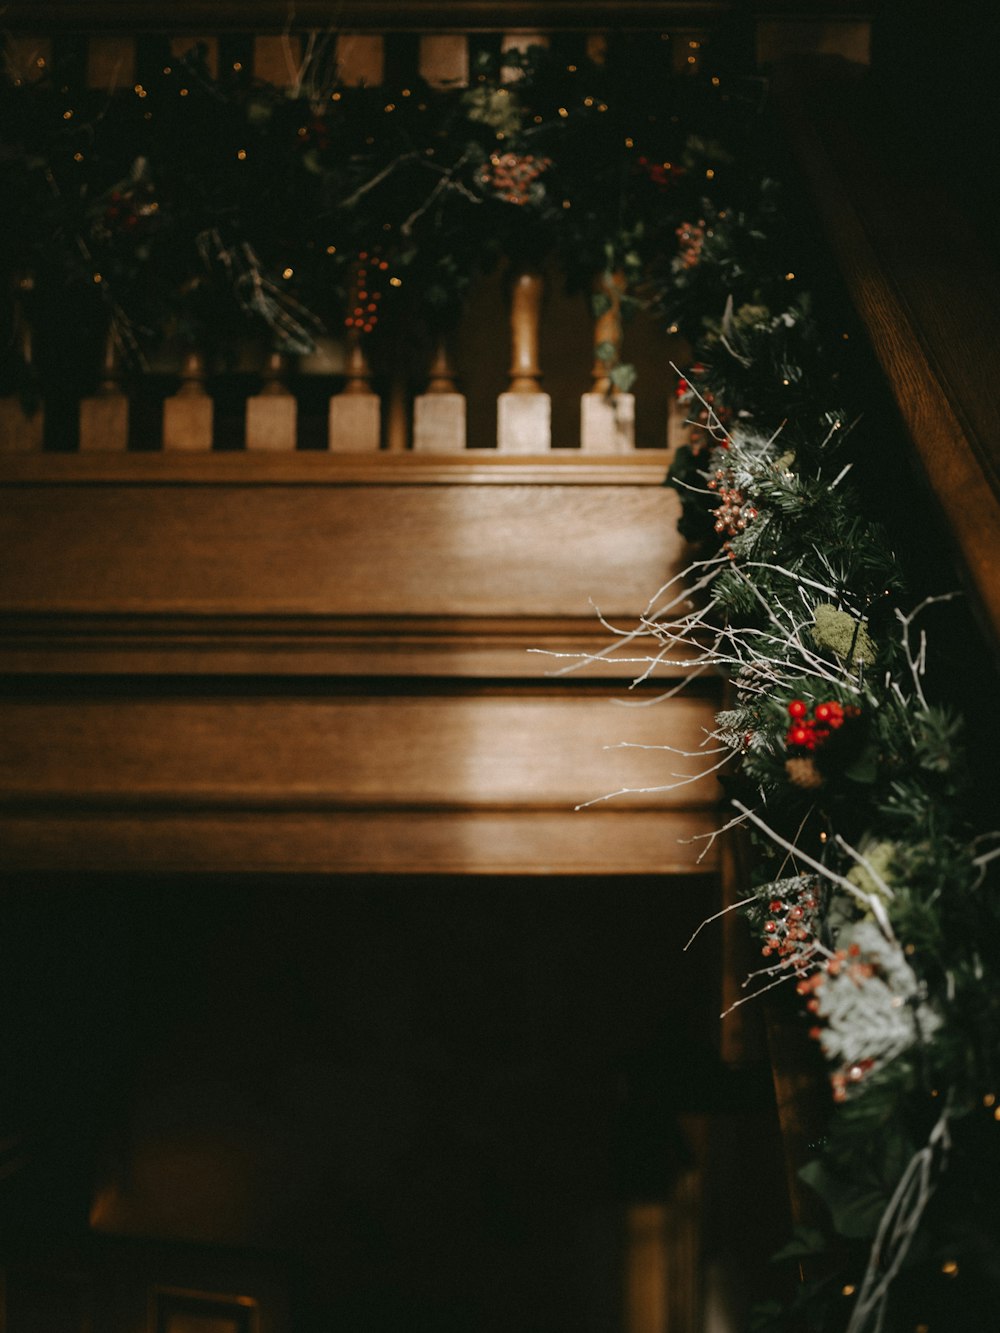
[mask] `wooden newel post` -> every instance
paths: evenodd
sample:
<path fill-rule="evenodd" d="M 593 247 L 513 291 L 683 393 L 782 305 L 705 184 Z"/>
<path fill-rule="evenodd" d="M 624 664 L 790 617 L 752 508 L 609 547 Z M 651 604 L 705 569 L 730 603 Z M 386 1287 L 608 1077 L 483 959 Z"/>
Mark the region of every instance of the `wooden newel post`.
<path fill-rule="evenodd" d="M 539 344 L 542 298 L 544 289 L 542 275 L 535 270 L 523 269 L 515 273 L 512 286 L 510 310 L 511 354 L 510 380 L 507 392 L 500 395 L 498 405 L 498 450 L 508 452 L 529 453 L 547 451 L 551 445 L 551 399 L 542 389 Z"/>
<path fill-rule="evenodd" d="M 105 343 L 101 379 L 95 393 L 81 400 L 79 422 L 79 452 L 104 451 L 122 451 L 127 448 L 129 403 L 126 395 L 122 392 L 113 324 L 108 331 Z"/>
<path fill-rule="evenodd" d="M 29 413 L 15 394 L 0 398 L 0 452 L 38 452 L 43 448 L 44 416 L 42 405 L 38 405 Z M 12 314 L 12 345 L 15 357 L 19 360 L 29 381 L 31 377 L 33 362 L 33 345 L 31 328 L 25 316 L 23 300 L 33 289 L 33 280 L 27 276 L 16 283 Z"/>
<path fill-rule="evenodd" d="M 456 380 L 446 341 L 443 336 L 437 345 L 429 373 L 429 382 L 425 393 L 417 396 L 414 403 L 414 451 L 435 452 L 462 452 L 466 446 L 466 401 L 464 395 L 457 391 Z"/>
<path fill-rule="evenodd" d="M 287 357 L 280 350 L 271 350 L 265 370 L 260 392 L 248 398 L 246 405 L 246 450 L 291 451 L 296 447 L 297 425 L 297 402 L 287 385 Z"/>
<path fill-rule="evenodd" d="M 618 390 L 611 379 L 610 370 L 620 360 L 623 336 L 621 301 L 627 282 L 622 270 L 600 274 L 594 281 L 593 290 L 596 298 L 603 298 L 604 308 L 595 318 L 594 333 L 595 357 L 591 373 L 592 387 L 581 399 L 581 450 L 598 453 L 624 453 L 634 448 L 634 426 L 635 410 L 634 395 Z"/>
<path fill-rule="evenodd" d="M 363 344 L 363 326 L 359 328 L 355 318 L 351 317 L 347 321 L 345 370 L 346 382 L 342 391 L 331 399 L 329 409 L 328 444 L 332 452 L 361 452 L 378 451 L 380 447 L 381 417 L 380 399 L 371 389 L 372 374 Z M 355 299 L 352 304 L 356 309 L 360 286 L 356 278 L 353 293 Z"/>
<path fill-rule="evenodd" d="M 206 372 L 204 356 L 198 349 L 190 349 L 185 355 L 181 371 L 181 383 L 175 394 L 165 399 L 163 407 L 163 449 L 199 452 L 211 450 L 213 438 L 213 401 L 206 389 Z"/>

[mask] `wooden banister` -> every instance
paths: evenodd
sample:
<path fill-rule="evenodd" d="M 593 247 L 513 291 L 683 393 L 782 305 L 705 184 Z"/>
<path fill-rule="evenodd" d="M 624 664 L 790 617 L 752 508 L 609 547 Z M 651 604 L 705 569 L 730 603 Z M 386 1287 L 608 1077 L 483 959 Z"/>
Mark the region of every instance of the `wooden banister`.
<path fill-rule="evenodd" d="M 893 131 L 888 113 L 860 88 L 848 98 L 818 96 L 816 79 L 807 98 L 798 79 L 785 88 L 781 99 L 790 140 L 858 313 L 864 322 L 924 474 L 949 530 L 989 638 L 1000 652 L 1000 441 L 996 429 L 995 375 L 1000 349 L 1000 273 L 995 259 L 938 179 L 908 156 L 906 141 Z"/>
<path fill-rule="evenodd" d="M 296 28 L 335 26 L 339 29 L 406 31 L 448 28 L 468 31 L 520 27 L 578 31 L 596 27 L 616 29 L 648 29 L 663 25 L 698 28 L 730 14 L 735 7 L 731 0 L 589 0 L 511 0 L 499 7 L 493 0 L 398 0 L 394 3 L 367 3 L 363 0 L 346 0 L 332 9 L 327 0 L 298 0 L 293 7 L 283 0 L 177 0 L 170 6 L 152 6 L 145 0 L 93 0 L 88 4 L 73 0 L 14 0 L 4 9 L 3 26 L 12 32 L 56 30 L 70 32 L 109 30 L 150 31 L 282 31 L 292 22 Z"/>

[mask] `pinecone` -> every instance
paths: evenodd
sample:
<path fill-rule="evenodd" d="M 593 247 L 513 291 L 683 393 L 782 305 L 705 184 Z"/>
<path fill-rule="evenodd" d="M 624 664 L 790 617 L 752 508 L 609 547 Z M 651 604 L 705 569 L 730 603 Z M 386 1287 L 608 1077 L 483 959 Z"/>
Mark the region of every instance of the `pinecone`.
<path fill-rule="evenodd" d="M 817 789 L 823 785 L 824 779 L 811 757 L 795 757 L 786 759 L 785 768 L 791 782 L 798 787 L 808 790 Z"/>

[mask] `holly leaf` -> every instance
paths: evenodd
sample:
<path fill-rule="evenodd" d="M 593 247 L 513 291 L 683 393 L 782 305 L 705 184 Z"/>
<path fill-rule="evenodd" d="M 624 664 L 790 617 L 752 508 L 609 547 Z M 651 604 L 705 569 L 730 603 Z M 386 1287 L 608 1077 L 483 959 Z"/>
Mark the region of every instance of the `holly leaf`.
<path fill-rule="evenodd" d="M 821 1196 L 828 1207 L 834 1227 L 840 1235 L 852 1239 L 867 1239 L 875 1234 L 887 1202 L 882 1192 L 863 1187 L 832 1174 L 820 1160 L 808 1163 L 799 1170 L 798 1176 Z"/>
<path fill-rule="evenodd" d="M 874 746 L 868 745 L 861 753 L 844 771 L 847 778 L 864 785 L 873 785 L 878 776 L 878 752 Z"/>
<path fill-rule="evenodd" d="M 796 1259 L 822 1253 L 826 1248 L 826 1239 L 822 1232 L 816 1228 L 798 1225 L 794 1229 L 792 1240 L 772 1256 L 772 1262 L 780 1262 L 790 1259 Z"/>

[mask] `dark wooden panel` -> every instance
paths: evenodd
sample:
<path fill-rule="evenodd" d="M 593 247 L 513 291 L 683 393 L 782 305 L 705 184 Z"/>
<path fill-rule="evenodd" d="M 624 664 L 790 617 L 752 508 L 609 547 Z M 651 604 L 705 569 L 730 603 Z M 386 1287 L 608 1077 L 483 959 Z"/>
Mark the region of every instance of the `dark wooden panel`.
<path fill-rule="evenodd" d="M 713 810 L 628 812 L 619 807 L 585 812 L 465 812 L 367 811 L 300 814 L 289 812 L 121 812 L 0 814 L 0 832 L 7 875 L 26 870 L 63 871 L 217 873 L 354 873 L 562 875 L 669 875 L 716 871 L 718 863 L 714 848 L 698 863 L 708 835 L 724 821 Z"/>
<path fill-rule="evenodd" d="M 0 802 L 10 806 L 143 810 L 254 809 L 265 811 L 332 810 L 347 807 L 571 809 L 574 805 L 625 788 L 653 788 L 671 781 L 674 773 L 695 775 L 711 766 L 713 756 L 687 760 L 655 748 L 620 748 L 622 743 L 697 751 L 713 718 L 710 700 L 678 698 L 651 708 L 616 708 L 612 695 L 553 690 L 522 691 L 485 685 L 482 693 L 411 695 L 375 694 L 332 697 L 256 697 L 38 698 L 10 702 L 0 713 L 4 742 L 0 759 Z M 698 806 L 715 800 L 715 784 L 711 779 L 627 797 L 629 804 L 671 808 Z"/>
<path fill-rule="evenodd" d="M 227 485 L 106 485 L 87 487 L 68 485 L 16 486 L 5 495 L 0 521 L 0 606 L 6 611 L 223 615 L 584 616 L 594 603 L 611 614 L 635 614 L 683 557 L 675 526 L 675 495 L 659 487 L 531 485 L 331 487 Z"/>

